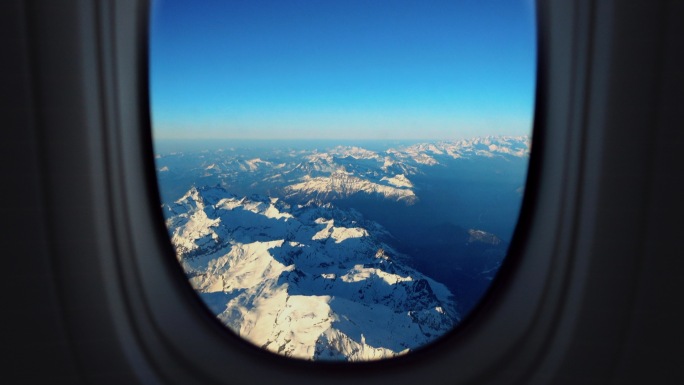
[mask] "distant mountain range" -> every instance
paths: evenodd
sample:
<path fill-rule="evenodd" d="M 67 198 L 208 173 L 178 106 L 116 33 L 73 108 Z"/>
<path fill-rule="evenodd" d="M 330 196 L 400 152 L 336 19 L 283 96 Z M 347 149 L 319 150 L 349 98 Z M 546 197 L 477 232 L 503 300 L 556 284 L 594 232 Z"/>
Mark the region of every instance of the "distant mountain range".
<path fill-rule="evenodd" d="M 158 173 L 162 188 L 163 202 L 173 201 L 193 186 L 220 184 L 231 191 L 247 195 L 253 194 L 295 196 L 305 201 L 317 197 L 323 200 L 343 199 L 356 195 L 370 195 L 412 204 L 418 199 L 412 178 L 446 170 L 456 161 L 465 162 L 484 158 L 507 161 L 525 159 L 529 156 L 530 144 L 529 137 L 502 137 L 494 136 L 449 142 L 423 143 L 375 151 L 355 146 L 336 146 L 323 150 L 319 147 L 309 148 L 253 148 L 229 147 L 211 152 L 163 154 L 157 156 Z"/>

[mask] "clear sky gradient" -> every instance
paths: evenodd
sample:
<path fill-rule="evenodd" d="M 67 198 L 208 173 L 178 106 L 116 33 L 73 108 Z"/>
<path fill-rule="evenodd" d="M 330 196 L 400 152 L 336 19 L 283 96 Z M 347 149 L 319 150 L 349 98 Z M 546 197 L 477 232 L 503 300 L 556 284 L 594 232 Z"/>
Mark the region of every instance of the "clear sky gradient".
<path fill-rule="evenodd" d="M 155 0 L 153 4 L 150 63 L 153 129 L 155 138 L 324 139 L 451 139 L 492 134 L 527 135 L 531 130 L 536 69 L 536 44 L 533 1 L 529 0 L 448 0 L 444 1 L 360 0 L 238 0 Z"/>

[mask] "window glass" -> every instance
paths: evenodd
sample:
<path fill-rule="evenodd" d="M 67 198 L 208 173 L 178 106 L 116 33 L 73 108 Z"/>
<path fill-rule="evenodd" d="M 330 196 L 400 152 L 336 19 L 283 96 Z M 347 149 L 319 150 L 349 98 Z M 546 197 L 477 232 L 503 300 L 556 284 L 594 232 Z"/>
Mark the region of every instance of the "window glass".
<path fill-rule="evenodd" d="M 534 9 L 531 1 L 364 1 L 264 0 L 199 2 L 168 0 L 153 2 L 150 62 L 152 117 L 158 181 L 169 236 L 190 285 L 213 314 L 230 330 L 257 346 L 280 355 L 307 360 L 371 360 L 389 358 L 416 350 L 450 332 L 470 313 L 492 282 L 506 255 L 519 214 L 529 157 L 536 69 Z"/>

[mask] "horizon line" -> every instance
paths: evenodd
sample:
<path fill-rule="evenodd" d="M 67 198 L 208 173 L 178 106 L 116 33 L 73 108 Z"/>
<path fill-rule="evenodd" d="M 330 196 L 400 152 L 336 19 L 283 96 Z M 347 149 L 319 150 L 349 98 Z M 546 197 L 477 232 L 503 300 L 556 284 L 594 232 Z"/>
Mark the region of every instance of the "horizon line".
<path fill-rule="evenodd" d="M 168 137 L 153 135 L 152 141 L 175 140 L 202 141 L 209 140 L 213 140 L 260 141 L 452 141 L 469 139 L 493 137 L 504 138 L 511 138 L 532 137 L 532 133 L 526 134 L 489 134 L 443 138 L 428 137 L 420 138 L 341 138 L 319 137 L 290 137 L 286 138 L 280 137 L 267 138 L 261 137 L 186 137 L 182 136 L 174 137 Z"/>

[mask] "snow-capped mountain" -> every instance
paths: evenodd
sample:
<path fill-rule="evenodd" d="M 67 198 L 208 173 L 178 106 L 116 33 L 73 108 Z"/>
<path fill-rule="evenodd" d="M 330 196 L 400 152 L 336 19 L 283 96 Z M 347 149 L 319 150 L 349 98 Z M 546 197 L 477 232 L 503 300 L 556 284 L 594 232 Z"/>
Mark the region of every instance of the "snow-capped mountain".
<path fill-rule="evenodd" d="M 382 184 L 354 176 L 350 173 L 342 171 L 332 172 L 329 176 L 312 177 L 304 176 L 301 182 L 284 187 L 289 197 L 300 195 L 306 197 L 312 197 L 328 201 L 338 198 L 344 198 L 353 196 L 357 194 L 365 194 L 373 196 L 380 196 L 384 198 L 411 204 L 415 202 L 416 196 L 412 189 L 413 185 L 401 174 L 391 178 L 383 177 L 380 181 L 388 184 Z"/>
<path fill-rule="evenodd" d="M 168 229 L 179 260 L 192 285 L 207 305 L 226 326 L 255 345 L 283 355 L 310 360 L 364 360 L 390 357 L 408 352 L 434 340 L 451 329 L 460 319 L 455 300 L 448 288 L 407 265 L 406 258 L 394 248 L 392 235 L 379 224 L 366 219 L 357 211 L 339 209 L 330 204 L 313 203 L 290 206 L 281 199 L 256 196 L 238 197 L 217 186 L 191 189 L 173 204 L 164 206 Z M 387 185 L 407 194 L 412 193 L 407 178 L 395 176 Z M 367 188 L 377 188 L 372 192 L 381 194 L 385 191 L 362 181 L 354 180 Z M 374 159 L 367 152 L 354 150 L 366 159 Z M 314 177 L 307 182 L 326 184 Z"/>
<path fill-rule="evenodd" d="M 290 356 L 313 360 L 326 359 L 360 360 L 389 357 L 417 348 L 447 332 L 475 307 L 501 266 L 515 225 L 522 195 L 530 146 L 529 137 L 486 137 L 457 141 L 385 146 L 375 142 L 348 146 L 331 143 L 274 142 L 251 147 L 229 142 L 227 147 L 194 152 L 162 153 L 156 157 L 160 190 L 171 238 L 190 282 L 215 315 L 232 330 L 258 346 Z"/>
<path fill-rule="evenodd" d="M 291 149 L 278 151 L 264 150 L 259 155 L 257 151 L 241 152 L 235 149 L 219 150 L 212 154 L 202 153 L 194 158 L 192 154 L 176 153 L 156 157 L 160 181 L 173 180 L 175 186 L 183 186 L 182 190 L 173 189 L 176 199 L 192 185 L 211 185 L 219 183 L 244 192 L 253 191 L 267 195 L 269 190 L 286 189 L 290 195 L 296 192 L 304 201 L 322 194 L 332 197 L 343 197 L 358 193 L 411 204 L 418 198 L 413 180 L 416 175 L 426 175 L 457 162 L 478 159 L 496 159 L 504 162 L 528 158 L 531 140 L 526 136 L 518 137 L 492 136 L 448 142 L 421 143 L 378 150 L 371 150 L 357 146 L 336 146 L 329 148 Z M 195 179 L 184 183 L 177 177 L 183 174 L 201 175 L 204 180 L 200 183 Z"/>
<path fill-rule="evenodd" d="M 531 145 L 529 136 L 514 137 L 504 136 L 486 136 L 455 141 L 451 142 L 425 143 L 416 144 L 403 149 L 400 153 L 406 154 L 416 159 L 423 159 L 424 163 L 435 163 L 429 159 L 435 156 L 441 156 L 445 155 L 452 158 L 470 158 L 479 157 L 496 158 L 508 158 L 515 157 L 519 158 L 529 156 L 530 148 Z"/>

